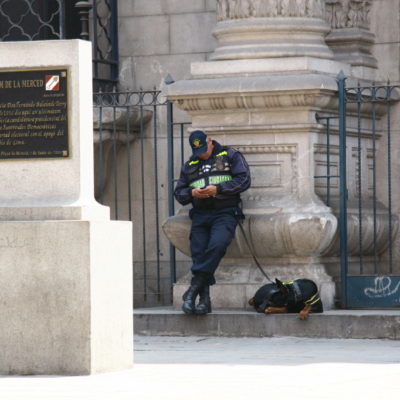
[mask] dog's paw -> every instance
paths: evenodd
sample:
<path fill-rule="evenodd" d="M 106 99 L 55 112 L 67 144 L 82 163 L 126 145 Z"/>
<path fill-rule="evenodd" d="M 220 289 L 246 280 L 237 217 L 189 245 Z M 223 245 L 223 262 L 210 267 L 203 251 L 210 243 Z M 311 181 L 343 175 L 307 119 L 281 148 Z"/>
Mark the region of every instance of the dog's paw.
<path fill-rule="evenodd" d="M 308 319 L 308 313 L 304 313 L 300 312 L 299 314 L 299 318 L 300 320 L 304 320 Z"/>
<path fill-rule="evenodd" d="M 302 320 L 306 320 L 308 317 L 311 310 L 311 307 L 309 306 L 307 306 L 303 308 L 299 313 L 299 319 Z"/>
<path fill-rule="evenodd" d="M 288 311 L 286 307 L 278 307 L 270 306 L 266 308 L 265 313 L 268 314 L 277 314 L 287 313 Z"/>

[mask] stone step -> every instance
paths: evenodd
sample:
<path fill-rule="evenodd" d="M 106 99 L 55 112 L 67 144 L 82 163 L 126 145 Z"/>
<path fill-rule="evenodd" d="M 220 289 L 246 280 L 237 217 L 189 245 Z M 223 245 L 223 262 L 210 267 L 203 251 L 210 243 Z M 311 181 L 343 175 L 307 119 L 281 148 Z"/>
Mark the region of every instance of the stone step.
<path fill-rule="evenodd" d="M 139 335 L 160 336 L 215 336 L 238 337 L 268 337 L 279 336 L 331 338 L 378 339 L 387 339 L 400 340 L 400 309 L 387 310 L 330 310 L 320 314 L 311 314 L 307 320 L 303 321 L 299 319 L 297 314 L 285 314 L 265 315 L 250 311 L 234 310 L 216 310 L 205 316 L 186 315 L 171 307 L 161 307 L 159 308 L 146 308 L 134 310 L 134 332 Z"/>

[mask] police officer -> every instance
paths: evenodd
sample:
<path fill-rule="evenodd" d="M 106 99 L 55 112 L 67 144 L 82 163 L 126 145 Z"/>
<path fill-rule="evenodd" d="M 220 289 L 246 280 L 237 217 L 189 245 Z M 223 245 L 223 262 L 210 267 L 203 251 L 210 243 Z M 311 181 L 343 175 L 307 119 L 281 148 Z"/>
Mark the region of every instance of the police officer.
<path fill-rule="evenodd" d="M 192 151 L 192 157 L 183 165 L 174 193 L 176 200 L 183 205 L 191 203 L 193 207 L 189 213 L 192 223 L 190 237 L 190 246 L 193 264 L 191 269 L 192 273 L 191 285 L 184 294 L 182 309 L 187 314 L 205 314 L 211 311 L 211 302 L 209 292 L 209 286 L 215 284 L 214 274 L 219 264 L 234 236 L 235 230 L 239 219 L 244 217 L 240 208 L 240 193 L 249 188 L 251 181 L 249 167 L 242 154 L 233 148 L 225 147 L 209 137 L 202 131 L 197 130 L 191 133 L 189 140 Z M 199 296 L 199 302 L 196 306 L 196 297 Z"/>

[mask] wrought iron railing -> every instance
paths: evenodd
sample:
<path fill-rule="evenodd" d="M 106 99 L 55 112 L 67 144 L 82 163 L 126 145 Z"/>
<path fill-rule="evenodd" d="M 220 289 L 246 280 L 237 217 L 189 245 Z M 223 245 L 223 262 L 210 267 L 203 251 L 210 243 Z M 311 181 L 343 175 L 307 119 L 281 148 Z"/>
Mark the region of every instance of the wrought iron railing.
<path fill-rule="evenodd" d="M 317 116 L 317 121 L 326 126 L 326 136 L 322 136 L 318 149 L 325 148 L 326 156 L 326 174 L 319 174 L 315 176 L 318 193 L 332 209 L 338 218 L 338 237 L 326 255 L 328 264 L 334 262 L 329 257 L 340 257 L 340 306 L 344 308 L 351 307 L 363 308 L 382 307 L 398 307 L 399 303 L 397 290 L 400 286 L 400 271 L 396 249 L 399 245 L 399 208 L 395 201 L 399 194 L 399 189 L 395 182 L 397 164 L 396 159 L 399 143 L 393 123 L 393 109 L 400 98 L 400 86 L 396 84 L 368 84 L 346 87 L 346 78 L 342 71 L 338 76 L 338 116 Z M 320 185 L 324 181 L 326 185 Z"/>
<path fill-rule="evenodd" d="M 111 218 L 117 220 L 129 220 L 133 222 L 133 245 L 135 285 L 135 307 L 172 304 L 172 284 L 176 281 L 177 273 L 188 267 L 181 258 L 175 259 L 175 249 L 162 233 L 162 222 L 169 216 L 174 214 L 174 205 L 173 188 L 181 166 L 188 154 L 188 145 L 183 135 L 190 122 L 173 122 L 173 104 L 165 100 L 160 91 L 101 92 L 94 93 L 95 178 L 96 198 L 100 203 L 110 206 Z"/>
<path fill-rule="evenodd" d="M 118 86 L 119 59 L 118 42 L 118 0 L 94 0 L 90 1 L 58 0 L 0 0 L 0 41 L 23 41 L 65 39 L 81 38 L 87 40 L 91 39 L 93 43 L 93 59 L 94 87 L 95 91 L 103 91 L 112 90 Z"/>

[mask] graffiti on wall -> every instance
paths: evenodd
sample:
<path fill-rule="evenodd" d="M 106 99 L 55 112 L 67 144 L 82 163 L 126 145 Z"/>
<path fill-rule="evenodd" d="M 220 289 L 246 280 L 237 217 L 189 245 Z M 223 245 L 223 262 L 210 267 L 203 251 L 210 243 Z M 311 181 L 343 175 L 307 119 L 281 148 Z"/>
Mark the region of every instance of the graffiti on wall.
<path fill-rule="evenodd" d="M 399 292 L 400 296 L 400 282 L 392 286 L 392 279 L 387 276 L 382 276 L 374 279 L 374 287 L 368 287 L 364 289 L 364 293 L 367 297 L 372 298 L 382 298 L 392 296 Z"/>

